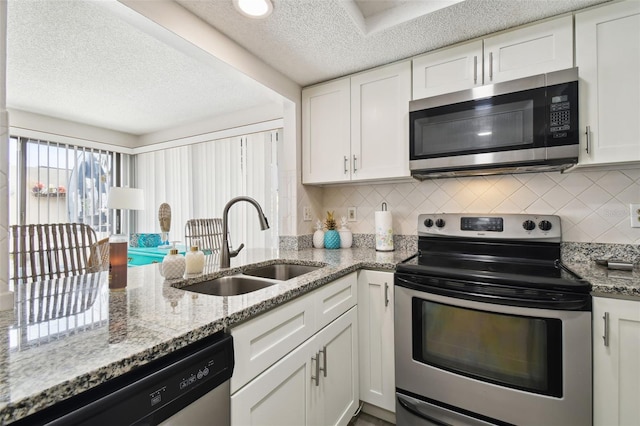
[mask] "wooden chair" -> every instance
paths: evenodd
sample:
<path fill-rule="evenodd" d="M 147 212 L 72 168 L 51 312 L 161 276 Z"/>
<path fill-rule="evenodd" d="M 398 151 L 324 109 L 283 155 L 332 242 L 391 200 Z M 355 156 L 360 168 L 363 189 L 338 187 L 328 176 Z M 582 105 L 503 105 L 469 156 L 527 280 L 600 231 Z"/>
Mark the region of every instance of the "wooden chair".
<path fill-rule="evenodd" d="M 15 282 L 28 282 L 41 281 L 93 272 L 89 260 L 92 247 L 98 240 L 95 231 L 86 224 L 76 223 L 62 223 L 60 224 L 44 224 L 14 225 L 10 227 L 10 254 L 12 261 L 10 281 Z"/>
<path fill-rule="evenodd" d="M 206 254 L 210 254 L 213 252 L 219 251 L 222 246 L 222 218 L 209 218 L 205 219 L 190 219 L 186 222 L 185 229 L 185 240 L 187 251 L 191 246 L 196 245 Z"/>
<path fill-rule="evenodd" d="M 107 271 L 109 268 L 109 259 L 110 255 L 109 246 L 109 239 L 108 237 L 95 242 L 90 248 L 90 255 L 88 265 L 88 272 L 92 272 Z"/>

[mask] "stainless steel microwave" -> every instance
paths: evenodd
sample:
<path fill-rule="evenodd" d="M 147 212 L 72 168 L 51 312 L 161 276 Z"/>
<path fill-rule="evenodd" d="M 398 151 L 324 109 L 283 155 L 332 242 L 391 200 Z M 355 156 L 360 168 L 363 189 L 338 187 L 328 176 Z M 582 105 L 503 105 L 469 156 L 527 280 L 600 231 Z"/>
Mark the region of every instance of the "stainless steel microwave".
<path fill-rule="evenodd" d="M 579 147 L 578 120 L 578 68 L 564 70 L 490 85 L 480 86 L 467 90 L 423 99 L 410 102 L 410 167 L 412 176 L 418 179 L 437 177 L 563 170 L 577 164 Z"/>

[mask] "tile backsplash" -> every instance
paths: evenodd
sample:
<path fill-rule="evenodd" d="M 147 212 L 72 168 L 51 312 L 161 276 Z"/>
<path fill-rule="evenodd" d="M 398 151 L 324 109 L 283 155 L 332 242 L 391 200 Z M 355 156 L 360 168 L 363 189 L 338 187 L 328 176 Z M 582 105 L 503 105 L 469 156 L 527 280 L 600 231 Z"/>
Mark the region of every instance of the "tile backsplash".
<path fill-rule="evenodd" d="M 374 234 L 374 212 L 381 209 L 382 202 L 386 202 L 393 216 L 393 234 L 416 235 L 417 214 L 442 212 L 483 213 L 514 213 L 553 214 L 561 216 L 564 241 L 627 244 L 640 244 L 640 228 L 630 228 L 629 203 L 640 203 L 640 169 L 558 173 L 542 173 L 439 179 L 398 183 L 370 184 L 325 187 L 322 196 L 323 210 L 334 210 L 337 217 L 346 216 L 348 207 L 356 207 L 356 222 L 348 222 L 353 233 Z"/>

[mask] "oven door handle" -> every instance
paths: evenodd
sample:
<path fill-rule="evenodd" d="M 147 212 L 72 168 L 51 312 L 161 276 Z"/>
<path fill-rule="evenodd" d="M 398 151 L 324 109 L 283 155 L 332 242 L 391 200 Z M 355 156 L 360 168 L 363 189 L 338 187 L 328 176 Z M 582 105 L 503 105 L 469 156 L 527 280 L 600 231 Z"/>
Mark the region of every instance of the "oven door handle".
<path fill-rule="evenodd" d="M 449 423 L 445 423 L 440 420 L 430 416 L 420 411 L 418 407 L 414 404 L 412 404 L 400 395 L 397 395 L 397 400 L 400 405 L 406 410 L 414 415 L 426 420 L 438 426 L 451 426 Z"/>

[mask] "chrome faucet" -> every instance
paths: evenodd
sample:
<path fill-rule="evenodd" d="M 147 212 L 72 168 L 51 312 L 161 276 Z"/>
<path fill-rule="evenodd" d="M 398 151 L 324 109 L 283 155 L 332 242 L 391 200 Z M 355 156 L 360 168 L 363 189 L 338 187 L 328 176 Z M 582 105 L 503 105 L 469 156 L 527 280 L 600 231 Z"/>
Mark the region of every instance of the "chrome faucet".
<path fill-rule="evenodd" d="M 237 256 L 244 246 L 244 244 L 240 244 L 237 250 L 230 251 L 228 240 L 228 211 L 232 205 L 240 201 L 246 201 L 253 205 L 257 209 L 261 230 L 269 229 L 269 225 L 266 216 L 265 216 L 261 207 L 255 199 L 245 196 L 239 196 L 230 200 L 225 206 L 223 212 L 222 233 L 223 231 L 222 240 L 222 244 L 220 256 L 220 268 L 230 268 L 230 258 Z"/>

